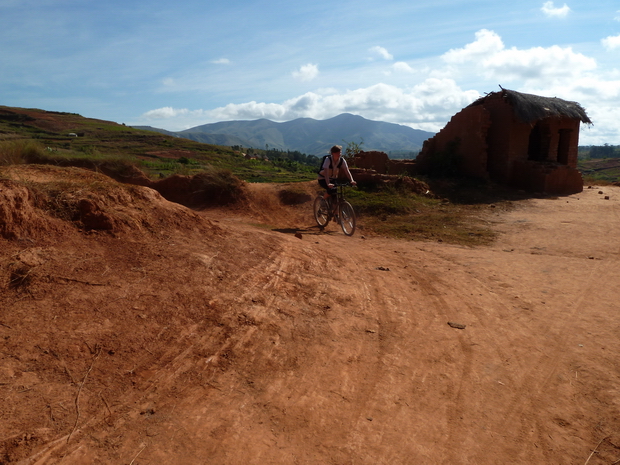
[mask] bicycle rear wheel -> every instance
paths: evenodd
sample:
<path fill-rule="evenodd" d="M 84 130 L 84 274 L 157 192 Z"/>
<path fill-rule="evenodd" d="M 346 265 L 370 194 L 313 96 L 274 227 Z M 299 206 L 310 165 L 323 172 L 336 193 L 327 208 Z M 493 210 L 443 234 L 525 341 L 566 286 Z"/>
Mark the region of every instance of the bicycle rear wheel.
<path fill-rule="evenodd" d="M 356 216 L 352 206 L 348 201 L 343 201 L 340 207 L 340 223 L 343 231 L 345 235 L 350 236 L 354 234 L 356 227 Z"/>
<path fill-rule="evenodd" d="M 328 224 L 329 220 L 329 206 L 327 201 L 323 197 L 319 195 L 315 199 L 313 207 L 314 215 L 316 221 L 319 227 L 324 228 Z"/>

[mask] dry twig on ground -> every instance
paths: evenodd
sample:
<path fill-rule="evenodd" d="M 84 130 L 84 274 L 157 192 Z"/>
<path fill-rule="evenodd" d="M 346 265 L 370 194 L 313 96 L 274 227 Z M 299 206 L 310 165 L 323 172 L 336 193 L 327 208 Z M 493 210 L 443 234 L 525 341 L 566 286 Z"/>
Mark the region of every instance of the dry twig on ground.
<path fill-rule="evenodd" d="M 101 352 L 101 348 L 99 347 L 95 356 L 80 385 L 75 399 L 76 413 L 76 419 L 72 430 L 69 435 L 67 439 L 67 444 L 70 440 L 72 435 L 75 431 L 77 427 L 80 418 L 79 399 L 81 392 L 86 380 Z"/>

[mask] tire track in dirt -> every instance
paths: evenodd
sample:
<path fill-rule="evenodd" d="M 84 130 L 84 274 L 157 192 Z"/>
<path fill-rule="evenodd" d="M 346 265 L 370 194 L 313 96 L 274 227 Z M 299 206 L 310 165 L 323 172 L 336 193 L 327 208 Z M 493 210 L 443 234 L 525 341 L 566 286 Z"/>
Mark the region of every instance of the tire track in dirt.
<path fill-rule="evenodd" d="M 461 366 L 458 381 L 450 383 L 447 387 L 447 396 L 451 401 L 451 405 L 446 409 L 447 419 L 447 433 L 446 442 L 456 444 L 463 443 L 465 434 L 461 425 L 467 401 L 465 389 L 472 383 L 472 362 L 473 352 L 471 346 L 471 341 L 465 333 L 459 331 L 455 334 L 460 350 L 460 354 L 455 354 Z M 453 303 L 447 301 L 441 294 L 449 292 L 448 288 L 440 285 L 441 281 L 436 275 L 429 273 L 425 275 L 410 269 L 409 274 L 419 283 L 424 294 L 432 305 L 435 314 L 442 317 L 445 322 L 459 320 L 458 314 L 453 309 Z M 452 463 L 459 463 L 462 459 L 462 455 L 450 448 L 445 459 Z"/>
<path fill-rule="evenodd" d="M 386 387 L 398 374 L 401 369 L 394 359 L 400 327 L 403 318 L 398 316 L 405 310 L 398 288 L 400 281 L 394 279 L 390 272 L 386 273 L 381 267 L 373 268 L 372 263 L 381 263 L 386 259 L 380 254 L 365 254 L 361 258 L 356 254 L 351 254 L 349 270 L 350 277 L 356 284 L 360 302 L 358 311 L 365 316 L 368 323 L 365 328 L 358 328 L 367 334 L 363 341 L 368 341 L 364 346 L 359 348 L 355 357 L 360 371 L 358 375 L 361 379 L 355 392 L 349 420 L 352 426 L 346 439 L 348 446 L 355 454 L 366 462 L 382 463 L 370 446 L 374 448 L 382 448 L 383 433 L 379 431 L 369 435 L 360 433 L 369 429 L 368 425 L 384 407 Z"/>
<path fill-rule="evenodd" d="M 578 295 L 571 308 L 547 328 L 547 333 L 554 342 L 546 352 L 531 361 L 531 366 L 518 382 L 518 387 L 514 396 L 508 403 L 505 409 L 500 416 L 501 420 L 498 424 L 498 430 L 510 431 L 512 425 L 519 425 L 517 435 L 517 446 L 525 446 L 516 449 L 515 457 L 525 461 L 531 461 L 535 459 L 534 453 L 542 453 L 546 459 L 551 459 L 548 452 L 550 448 L 548 439 L 543 435 L 545 428 L 541 426 L 540 416 L 536 413 L 546 404 L 542 399 L 543 393 L 550 384 L 566 357 L 565 351 L 567 334 L 566 328 L 575 323 L 574 318 L 575 314 L 580 308 L 583 301 L 593 297 L 601 268 L 601 265 L 597 263 L 590 272 L 587 285 Z M 536 429 L 536 434 L 542 443 L 537 450 L 531 450 L 532 422 L 523 416 L 525 411 L 533 412 Z M 497 443 L 487 445 L 490 449 L 497 448 Z"/>
<path fill-rule="evenodd" d="M 415 420 L 425 409 L 417 409 L 415 392 L 406 393 L 418 384 L 423 386 L 427 374 L 420 372 L 416 357 L 436 357 L 439 353 L 426 342 L 426 336 L 437 330 L 438 321 L 447 328 L 446 322 L 454 318 L 453 305 L 441 296 L 447 290 L 438 285 L 437 277 L 427 270 L 418 272 L 414 271 L 423 262 L 418 258 L 420 252 L 409 247 L 396 251 L 379 247 L 372 251 L 366 250 L 355 258 L 358 273 L 351 277 L 360 282 L 369 298 L 368 312 L 376 316 L 378 345 L 377 360 L 372 379 L 360 394 L 358 402 L 368 404 L 362 411 L 388 412 L 415 426 Z M 456 333 L 456 340 L 461 352 L 453 356 L 459 360 L 458 374 L 447 381 L 434 379 L 434 373 L 430 373 L 431 386 L 423 389 L 426 393 L 433 385 L 441 387 L 448 399 L 456 398 L 456 402 L 447 402 L 442 410 L 446 412 L 446 422 L 452 432 L 447 436 L 433 437 L 433 441 L 459 441 L 458 428 L 466 401 L 465 387 L 471 382 L 472 352 L 466 335 Z M 389 450 L 387 445 L 395 433 L 388 428 L 382 430 L 382 438 L 364 436 L 365 445 L 360 442 L 358 431 L 368 424 L 368 419 L 360 409 L 359 420 L 348 440 L 354 440 L 358 451 L 369 450 L 371 444 L 378 449 L 383 448 L 385 453 L 397 461 L 405 457 L 423 459 L 424 451 L 415 446 L 415 442 L 407 443 L 400 454 Z M 443 460 L 458 460 L 457 456 L 447 454 Z M 373 268 L 372 264 L 390 264 L 390 268 L 382 267 Z M 417 341 L 416 349 L 411 348 L 408 341 Z M 412 302 L 412 288 L 417 289 L 413 294 L 417 298 Z M 453 340 L 455 332 L 445 336 Z M 422 352 L 415 352 L 422 346 Z M 367 463 L 372 463 L 370 455 Z"/>
<path fill-rule="evenodd" d="M 578 313 L 584 302 L 595 299 L 599 290 L 611 284 L 614 266 L 613 262 L 588 262 L 588 274 L 577 289 L 568 308 L 562 307 L 562 312 L 545 327 L 531 327 L 542 337 L 548 339 L 545 351 L 527 356 L 528 364 L 518 367 L 519 371 L 503 371 L 500 384 L 505 387 L 501 396 L 504 402 L 495 404 L 497 411 L 494 417 L 489 418 L 489 434 L 478 436 L 478 452 L 472 451 L 471 463 L 483 463 L 488 454 L 499 453 L 506 450 L 506 446 L 497 437 L 509 437 L 511 441 L 511 454 L 518 463 L 549 463 L 553 461 L 553 439 L 549 434 L 549 418 L 545 417 L 545 409 L 552 400 L 547 392 L 558 376 L 559 371 L 566 368 L 566 361 L 571 355 L 565 351 L 572 334 L 569 328 L 580 327 Z M 514 304 L 514 297 L 504 289 L 501 282 L 492 284 L 478 275 L 480 267 L 476 273 L 468 273 L 472 287 L 466 287 L 467 281 L 461 279 L 455 280 L 460 286 L 451 285 L 453 293 L 462 297 L 460 304 L 467 309 L 468 316 L 475 322 L 476 340 L 486 340 L 486 347 L 492 350 L 489 360 L 506 361 L 511 358 L 502 347 L 502 342 L 493 333 L 501 329 L 502 322 L 498 318 L 505 319 L 505 323 L 518 324 L 509 308 Z M 476 288 L 494 300 L 491 314 L 481 310 L 482 299 L 478 298 L 474 304 L 468 302 L 467 295 Z M 459 266 L 457 262 L 450 259 L 450 254 L 442 253 L 442 259 L 450 260 L 453 273 Z M 553 257 L 545 258 L 538 257 L 553 266 Z M 495 257 L 492 262 L 501 266 L 500 261 Z M 506 253 L 490 251 L 491 255 Z M 465 457 L 460 457 L 464 464 Z M 544 307 L 543 311 L 551 309 Z"/>
<path fill-rule="evenodd" d="M 566 369 L 567 364 L 566 360 L 571 356 L 566 351 L 569 338 L 573 337 L 569 328 L 578 328 L 580 324 L 578 315 L 583 303 L 595 298 L 599 289 L 606 286 L 599 277 L 609 275 L 611 265 L 598 262 L 589 262 L 590 267 L 587 278 L 583 285 L 578 286 L 578 291 L 568 307 L 562 307 L 562 312 L 551 323 L 541 327 L 531 327 L 539 334 L 547 340 L 546 351 L 528 356 L 528 366 L 521 366 L 518 372 L 507 373 L 503 384 L 514 387 L 508 394 L 492 429 L 504 435 L 510 435 L 515 442 L 512 449 L 515 458 L 527 463 L 552 460 L 549 451 L 553 450 L 548 424 L 543 424 L 550 419 L 544 417 L 544 411 L 551 399 L 547 391 L 559 375 L 559 371 Z M 497 311 L 509 316 L 510 296 L 504 295 L 497 299 Z M 502 446 L 493 439 L 487 439 L 482 442 L 486 451 L 499 450 Z M 484 281 L 475 277 L 483 288 Z M 483 455 L 478 455 L 475 460 L 482 460 Z M 479 320 L 480 325 L 485 328 L 484 322 Z M 490 286 L 488 292 L 493 293 Z"/>
<path fill-rule="evenodd" d="M 228 281 L 227 290 L 229 295 L 239 291 L 237 297 L 225 299 L 220 296 L 217 305 L 223 309 L 234 309 L 234 313 L 243 312 L 252 323 L 239 326 L 224 344 L 233 354 L 237 353 L 240 357 L 233 357 L 234 382 L 229 376 L 226 381 L 243 390 L 242 384 L 243 378 L 250 379 L 256 372 L 255 366 L 265 368 L 265 363 L 280 363 L 277 374 L 284 364 L 281 358 L 286 355 L 270 347 L 265 338 L 271 336 L 274 342 L 287 342 L 290 338 L 305 337 L 304 332 L 308 332 L 307 340 L 317 339 L 321 341 L 334 336 L 349 338 L 348 330 L 336 335 L 329 335 L 329 321 L 334 318 L 341 319 L 347 316 L 338 313 L 352 303 L 353 296 L 359 289 L 347 289 L 348 296 L 343 297 L 334 292 L 342 282 L 320 284 L 329 281 L 330 268 L 336 263 L 342 264 L 346 259 L 330 258 L 328 264 L 321 249 L 314 247 L 301 247 L 288 241 L 279 241 L 277 249 L 235 278 L 234 282 Z M 334 385 L 334 367 L 343 363 L 342 346 L 333 344 L 321 361 L 312 361 L 309 351 L 297 353 L 309 366 L 293 367 L 294 376 L 283 379 L 285 383 L 274 387 L 256 386 L 258 399 L 262 398 L 261 390 L 269 389 L 273 397 L 288 397 L 289 401 L 284 403 L 264 400 L 272 406 L 265 409 L 255 405 L 249 416 L 262 418 L 266 412 L 266 421 L 282 422 L 284 414 L 307 408 L 307 399 L 321 397 L 328 391 L 337 395 L 334 399 L 319 399 L 326 413 L 335 402 L 345 406 L 338 421 L 350 425 L 361 415 L 370 389 L 374 386 L 374 365 L 360 372 L 344 372 Z M 192 359 L 193 346 L 200 345 L 203 337 L 177 355 L 170 364 L 167 385 L 174 379 L 175 367 L 195 363 Z M 349 358 L 372 358 L 377 351 L 375 341 L 355 347 Z M 319 280 L 310 291 L 304 288 L 304 282 L 309 275 L 319 274 Z M 331 293 L 340 301 L 330 309 L 324 309 L 325 296 Z M 369 318 L 363 304 L 357 314 L 356 324 Z M 324 379 L 312 388 L 300 390 L 298 385 L 311 385 L 309 378 Z M 224 382 L 217 382 L 223 375 L 219 372 L 215 379 L 209 378 L 214 386 L 223 386 Z M 332 440 L 326 447 L 342 448 L 342 441 Z M 303 309 L 294 303 L 301 295 L 305 297 Z M 269 332 L 272 322 L 281 328 L 275 333 Z M 187 398 L 200 400 L 187 392 Z M 228 419 L 237 425 L 240 419 Z M 288 319 L 291 327 L 286 329 Z M 192 405 L 192 400 L 183 405 Z M 359 306 L 353 300 L 353 307 Z M 216 399 L 221 394 L 215 392 Z"/>
<path fill-rule="evenodd" d="M 422 287 L 443 325 L 451 320 L 473 323 L 464 333 L 456 332 L 462 357 L 459 361 L 461 366 L 460 381 L 452 383 L 451 407 L 448 411 L 448 443 L 465 443 L 472 440 L 478 443 L 470 452 L 471 462 L 463 455 L 456 454 L 449 459 L 460 463 L 483 463 L 488 452 L 499 453 L 507 447 L 499 438 L 514 433 L 514 443 L 511 447 L 516 458 L 528 463 L 550 462 L 552 458 L 553 440 L 548 433 L 550 425 L 541 423 L 543 416 L 534 413 L 534 424 L 529 416 L 521 418 L 522 413 L 540 412 L 549 396 L 545 392 L 553 383 L 567 355 L 564 351 L 571 333 L 568 328 L 578 325 L 575 319 L 583 303 L 595 297 L 599 286 L 613 285 L 612 265 L 589 262 L 588 278 L 581 281 L 578 297 L 571 300 L 571 307 L 539 331 L 554 339 L 547 344 L 553 349 L 534 357 L 534 361 L 527 357 L 527 376 L 511 368 L 515 363 L 505 365 L 515 354 L 508 354 L 501 339 L 501 328 L 507 324 L 520 324 L 513 317 L 521 317 L 510 308 L 515 305 L 514 295 L 517 291 L 506 290 L 500 276 L 498 282 L 489 282 L 463 266 L 464 254 L 456 249 L 438 247 L 444 252 L 435 256 L 446 263 L 437 267 L 451 270 L 450 276 L 461 275 L 452 282 L 448 282 L 441 276 L 413 267 L 408 272 Z M 492 397 L 497 399 L 494 414 L 482 421 L 485 431 L 469 432 L 463 426 L 463 418 L 480 423 L 480 414 L 488 410 L 482 402 L 491 395 L 489 389 L 502 389 Z M 492 384 L 483 370 L 490 364 L 499 366 L 501 375 Z M 509 275 L 510 269 L 502 266 L 498 256 L 491 260 Z M 488 391 L 481 397 L 476 392 L 481 388 Z M 483 343 L 484 351 L 471 349 Z M 491 255 L 506 253 L 490 251 Z M 427 321 L 428 329 L 435 323 Z M 458 258 L 451 258 L 456 250 Z M 469 298 L 470 293 L 476 297 Z"/>
<path fill-rule="evenodd" d="M 293 385 L 283 388 L 293 390 L 290 404 L 294 407 L 305 404 L 304 397 L 320 399 L 315 408 L 326 413 L 338 411 L 337 423 L 327 428 L 337 432 L 323 438 L 316 446 L 323 450 L 330 451 L 328 455 L 345 457 L 352 452 L 361 453 L 362 445 L 358 444 L 359 430 L 368 417 L 368 405 L 371 401 L 373 392 L 384 370 L 381 360 L 381 349 L 376 336 L 379 332 L 376 315 L 369 304 L 370 294 L 365 273 L 350 255 L 330 254 L 325 250 L 347 250 L 352 241 L 339 237 L 321 236 L 316 256 L 307 256 L 305 260 L 312 260 L 308 270 L 308 261 L 300 267 L 308 274 L 302 279 L 317 287 L 305 302 L 325 310 L 328 337 L 332 338 L 331 344 L 320 363 L 312 364 L 301 372 L 301 385 L 315 378 L 314 387 L 299 395 Z M 299 246 L 290 252 L 299 260 Z M 335 333 L 330 329 L 334 323 L 339 329 Z M 331 394 L 333 398 L 322 398 L 325 392 Z M 365 332 L 367 337 L 360 338 L 359 334 Z M 329 419 L 326 426 L 335 420 Z"/>
<path fill-rule="evenodd" d="M 443 284 L 456 297 L 464 319 L 475 333 L 467 343 L 471 353 L 471 346 L 484 344 L 484 352 L 476 354 L 484 359 L 484 364 L 477 363 L 476 367 L 478 382 L 486 382 L 486 389 L 499 386 L 513 386 L 519 383 L 519 376 L 504 368 L 511 356 L 504 349 L 500 338 L 502 321 L 508 322 L 512 319 L 509 308 L 511 303 L 507 296 L 497 293 L 498 283 L 492 283 L 467 271 L 445 251 L 437 256 L 446 261 L 453 274 L 464 273 L 466 278 Z M 495 412 L 494 416 L 486 419 L 487 426 L 483 428 L 486 432 L 475 437 L 476 449 L 471 451 L 472 456 L 453 457 L 461 463 L 483 463 L 487 453 L 495 448 L 502 447 L 497 438 L 509 435 L 514 418 L 509 416 L 512 411 L 518 415 L 520 401 L 524 399 L 522 390 L 526 391 L 532 386 L 525 384 L 515 390 L 517 394 L 499 394 L 505 401 L 494 406 L 500 410 L 506 409 L 504 402 L 509 403 L 506 412 Z M 485 400 L 475 397 L 476 383 L 472 378 L 459 385 L 459 393 L 455 398 L 455 404 L 459 415 L 473 417 L 488 409 L 480 402 Z M 464 432 L 460 424 L 460 430 L 452 440 L 452 428 L 450 432 L 450 442 L 471 440 L 471 434 Z M 489 366 L 499 367 L 501 375 L 490 379 L 484 373 L 483 368 Z M 547 461 L 548 455 L 545 448 L 541 447 L 539 451 L 544 457 L 530 456 L 525 463 L 537 463 L 541 460 Z M 514 452 L 515 460 L 523 454 L 522 449 Z M 457 425 L 457 417 L 453 416 L 451 425 Z M 469 294 L 478 296 L 473 300 L 469 298 Z M 472 366 L 468 371 L 471 378 Z M 472 363 L 473 356 L 468 359 Z"/>
<path fill-rule="evenodd" d="M 323 438 L 316 446 L 330 451 L 328 455 L 365 457 L 368 464 L 378 457 L 373 447 L 390 449 L 382 438 L 386 435 L 394 435 L 389 426 L 379 425 L 368 419 L 375 415 L 383 416 L 382 409 L 399 409 L 392 400 L 385 398 L 385 393 L 393 389 L 392 381 L 411 375 L 411 362 L 400 362 L 407 334 L 417 330 L 418 324 L 410 325 L 415 304 L 409 300 L 409 281 L 395 270 L 388 272 L 381 271 L 369 264 L 386 262 L 382 251 L 374 252 L 350 253 L 351 239 L 331 237 L 320 237 L 321 246 L 316 252 L 313 247 L 310 252 L 295 242 L 280 255 L 268 270 L 268 274 L 273 275 L 275 270 L 284 271 L 267 283 L 256 284 L 270 294 L 275 289 L 283 289 L 290 285 L 290 280 L 307 280 L 304 274 L 321 275 L 322 286 L 304 300 L 316 309 L 321 308 L 326 296 L 336 301 L 326 313 L 328 326 L 333 319 L 342 328 L 338 334 L 327 335 L 336 338 L 336 343 L 331 344 L 320 363 L 311 362 L 298 371 L 299 377 L 279 385 L 273 397 L 288 397 L 288 402 L 280 403 L 279 412 L 287 411 L 289 416 L 295 411 L 308 409 L 307 399 L 319 400 L 312 409 L 337 414 L 338 425 L 331 428 L 337 432 Z M 328 250 L 342 248 L 342 252 L 323 262 L 324 242 Z M 268 302 L 272 306 L 285 305 L 280 291 L 280 296 Z M 295 384 L 306 386 L 313 379 L 317 380 L 312 388 L 299 389 Z M 292 319 L 302 318 L 298 312 L 286 309 Z M 333 263 L 337 263 L 338 275 L 331 277 Z M 321 398 L 325 392 L 333 394 L 333 398 Z M 369 424 L 374 432 L 368 436 Z"/>

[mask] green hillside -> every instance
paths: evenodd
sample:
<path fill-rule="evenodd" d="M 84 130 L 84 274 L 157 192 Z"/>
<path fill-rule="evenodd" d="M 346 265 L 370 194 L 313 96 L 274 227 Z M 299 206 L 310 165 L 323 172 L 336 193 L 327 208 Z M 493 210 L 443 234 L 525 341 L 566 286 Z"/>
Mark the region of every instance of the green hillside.
<path fill-rule="evenodd" d="M 172 174 L 194 174 L 208 167 L 230 170 L 241 179 L 251 181 L 292 181 L 313 179 L 315 175 L 315 160 L 309 160 L 306 164 L 287 159 L 286 154 L 267 161 L 260 158 L 248 159 L 240 152 L 226 146 L 207 144 L 155 132 L 133 128 L 117 123 L 84 117 L 78 114 L 0 106 L 0 143 L 7 145 L 30 140 L 35 143 L 41 156 L 56 164 L 73 164 L 77 161 L 97 163 L 114 160 L 128 161 L 135 164 L 151 176 L 160 177 Z"/>

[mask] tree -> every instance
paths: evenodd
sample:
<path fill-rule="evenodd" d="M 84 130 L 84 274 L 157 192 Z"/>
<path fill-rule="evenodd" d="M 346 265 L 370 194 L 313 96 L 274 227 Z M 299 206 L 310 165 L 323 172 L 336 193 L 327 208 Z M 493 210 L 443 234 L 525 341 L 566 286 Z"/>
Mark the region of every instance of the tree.
<path fill-rule="evenodd" d="M 343 141 L 346 145 L 344 152 L 345 159 L 349 160 L 359 153 L 363 151 L 362 147 L 364 143 L 363 138 L 360 138 L 360 143 L 352 141 L 351 142 Z"/>
<path fill-rule="evenodd" d="M 591 146 L 589 154 L 591 158 L 613 158 L 615 154 L 615 150 L 614 146 L 612 146 L 606 143 L 602 146 Z"/>

